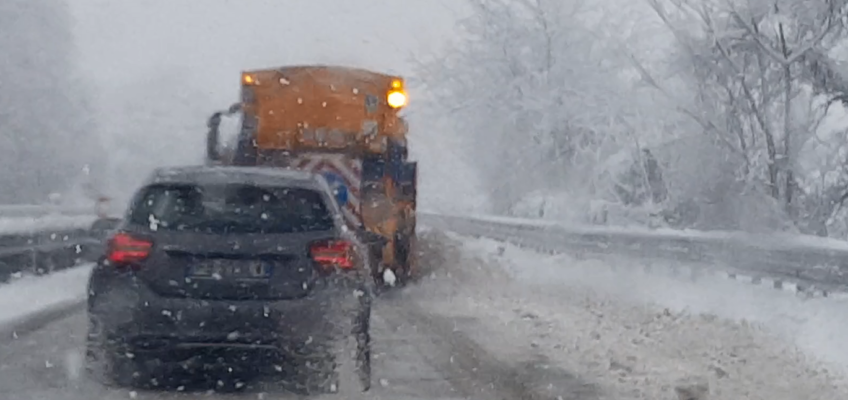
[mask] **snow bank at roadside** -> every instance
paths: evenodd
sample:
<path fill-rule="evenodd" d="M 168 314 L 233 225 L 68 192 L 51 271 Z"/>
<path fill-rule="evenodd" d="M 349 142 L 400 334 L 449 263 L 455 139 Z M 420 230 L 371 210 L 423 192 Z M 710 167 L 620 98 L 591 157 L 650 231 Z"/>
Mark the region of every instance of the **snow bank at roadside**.
<path fill-rule="evenodd" d="M 26 319 L 30 315 L 36 314 L 50 308 L 60 307 L 67 304 L 84 300 L 86 295 L 86 284 L 93 265 L 89 264 L 42 276 L 25 276 L 0 286 L 0 327 Z"/>
<path fill-rule="evenodd" d="M 491 240 L 465 240 L 465 247 L 480 257 L 491 257 L 499 246 L 504 249 L 504 255 L 497 261 L 517 281 L 544 287 L 575 287 L 590 288 L 632 303 L 649 303 L 676 311 L 697 314 L 713 314 L 727 319 L 754 323 L 796 345 L 805 352 L 848 372 L 848 352 L 833 351 L 844 346 L 845 332 L 848 332 L 848 318 L 844 313 L 848 307 L 848 298 L 806 298 L 762 286 L 724 279 L 716 275 L 706 274 L 693 281 L 684 277 L 673 277 L 670 273 L 673 262 L 662 263 L 655 260 L 651 262 L 652 273 L 645 273 L 642 266 L 630 259 L 607 255 L 605 263 L 595 260 L 578 261 L 566 255 L 549 256 L 511 246 L 503 246 Z M 618 268 L 612 269 L 609 264 L 616 264 Z"/>
<path fill-rule="evenodd" d="M 711 399 L 792 400 L 807 398 L 834 400 L 848 398 L 848 389 L 842 386 L 841 374 L 831 374 L 826 368 L 760 326 L 731 320 L 757 311 L 753 298 L 728 295 L 725 288 L 703 282 L 692 284 L 646 276 L 638 277 L 637 267 L 631 274 L 614 271 L 603 263 L 542 255 L 489 241 L 462 238 L 463 245 L 450 239 L 459 254 L 419 286 L 411 290 L 427 291 L 420 304 L 432 312 L 463 320 L 474 319 L 477 327 L 470 333 L 490 350 L 501 354 L 504 360 L 516 361 L 540 353 L 552 364 L 599 384 L 614 399 L 673 399 L 673 388 L 679 380 L 695 378 L 709 383 Z M 774 319 L 781 319 L 780 311 L 775 310 Z"/>

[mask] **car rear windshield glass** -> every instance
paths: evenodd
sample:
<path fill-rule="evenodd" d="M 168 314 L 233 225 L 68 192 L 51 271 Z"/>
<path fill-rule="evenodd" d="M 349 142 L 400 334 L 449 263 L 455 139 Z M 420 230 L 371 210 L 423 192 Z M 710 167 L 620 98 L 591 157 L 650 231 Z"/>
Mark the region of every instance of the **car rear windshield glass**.
<path fill-rule="evenodd" d="M 318 191 L 299 188 L 274 188 L 255 186 L 246 184 L 209 185 L 174 184 L 156 184 L 144 188 L 134 205 L 129 219 L 132 224 L 148 226 L 152 230 L 181 231 L 185 230 L 210 233 L 289 233 L 331 230 L 335 227 L 332 214 Z"/>

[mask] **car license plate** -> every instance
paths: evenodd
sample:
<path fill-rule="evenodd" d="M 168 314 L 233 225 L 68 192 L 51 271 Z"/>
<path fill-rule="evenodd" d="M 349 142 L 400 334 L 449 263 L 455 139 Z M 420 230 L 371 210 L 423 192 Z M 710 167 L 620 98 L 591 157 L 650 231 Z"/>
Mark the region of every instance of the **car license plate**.
<path fill-rule="evenodd" d="M 269 263 L 255 260 L 239 260 L 211 259 L 199 262 L 193 266 L 190 274 L 192 278 L 221 280 L 228 279 L 266 279 L 270 277 L 271 273 L 271 266 Z"/>

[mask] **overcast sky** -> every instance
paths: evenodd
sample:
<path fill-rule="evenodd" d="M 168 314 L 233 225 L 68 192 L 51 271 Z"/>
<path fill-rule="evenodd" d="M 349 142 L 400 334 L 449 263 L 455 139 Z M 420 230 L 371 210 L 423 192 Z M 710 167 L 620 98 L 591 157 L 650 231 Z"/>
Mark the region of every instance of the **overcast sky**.
<path fill-rule="evenodd" d="M 455 24 L 464 14 L 464 0 L 92 0 L 68 0 L 75 20 L 75 35 L 83 71 L 98 89 L 97 113 L 105 143 L 132 141 L 132 152 L 150 164 L 194 163 L 202 150 L 206 114 L 225 107 L 237 100 L 241 70 L 304 63 L 344 64 L 411 76 L 414 57 L 427 57 L 455 36 Z M 199 115 L 186 115 L 186 107 L 179 107 L 174 121 L 138 121 L 136 114 L 115 103 L 144 100 L 133 97 L 139 86 L 163 81 L 162 72 L 170 69 L 178 79 L 190 72 L 185 92 L 196 97 L 198 88 L 209 95 L 194 102 L 188 110 Z M 440 163 L 426 162 L 422 172 L 422 183 L 428 175 L 441 176 L 443 167 L 454 174 L 467 166 L 451 163 L 443 149 L 452 135 L 412 116 L 412 157 L 439 159 Z M 174 135 L 164 148 L 157 140 L 139 141 L 129 133 L 136 124 L 150 135 Z M 164 105 L 181 98 L 179 87 L 155 97 Z M 196 125 L 196 132 L 158 132 L 180 125 Z M 412 82 L 410 112 L 423 93 L 416 92 Z M 427 190 L 421 199 L 441 193 L 445 188 L 441 186 L 439 191 Z M 469 180 L 461 180 L 458 190 L 470 187 Z M 445 185 L 440 179 L 428 179 L 435 184 Z M 124 83 L 134 83 L 128 89 Z"/>
<path fill-rule="evenodd" d="M 195 72 L 198 84 L 227 87 L 226 93 L 235 93 L 239 71 L 243 69 L 297 63 L 342 63 L 401 73 L 409 73 L 411 56 L 435 49 L 453 34 L 453 28 L 461 9 L 461 2 L 453 0 L 173 0 L 116 1 L 111 0 L 69 0 L 76 22 L 76 32 L 82 64 L 87 74 L 97 80 L 98 86 L 107 87 L 130 79 L 137 74 L 173 66 L 189 67 Z"/>

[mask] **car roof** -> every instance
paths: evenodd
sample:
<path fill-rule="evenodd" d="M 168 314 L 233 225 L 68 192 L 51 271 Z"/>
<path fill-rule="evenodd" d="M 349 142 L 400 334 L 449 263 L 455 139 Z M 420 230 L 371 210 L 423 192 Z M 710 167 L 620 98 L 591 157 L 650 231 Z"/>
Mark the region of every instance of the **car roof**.
<path fill-rule="evenodd" d="M 226 184 L 249 183 L 263 186 L 286 187 L 293 187 L 320 190 L 326 190 L 324 179 L 319 175 L 309 172 L 279 168 L 263 167 L 208 166 L 182 166 L 178 167 L 161 167 L 156 169 L 148 180 L 147 185 L 167 183 L 187 183 L 204 185 L 215 184 Z"/>

